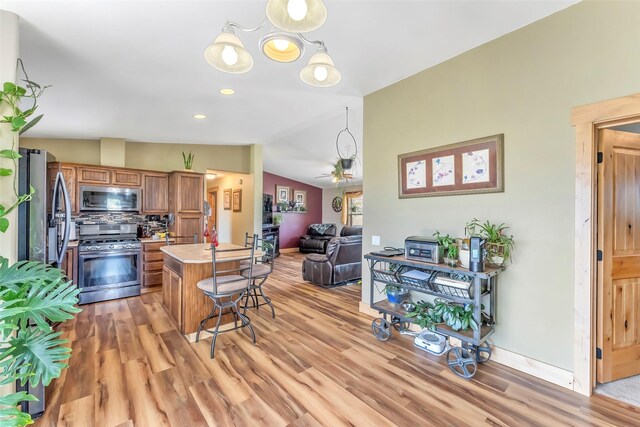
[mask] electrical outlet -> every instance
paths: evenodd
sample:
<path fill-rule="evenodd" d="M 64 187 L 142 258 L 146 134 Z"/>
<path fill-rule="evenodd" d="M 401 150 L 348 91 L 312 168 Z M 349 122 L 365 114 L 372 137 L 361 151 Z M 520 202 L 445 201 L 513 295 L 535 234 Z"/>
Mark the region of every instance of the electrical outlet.
<path fill-rule="evenodd" d="M 372 245 L 375 246 L 380 246 L 380 236 L 372 236 Z"/>

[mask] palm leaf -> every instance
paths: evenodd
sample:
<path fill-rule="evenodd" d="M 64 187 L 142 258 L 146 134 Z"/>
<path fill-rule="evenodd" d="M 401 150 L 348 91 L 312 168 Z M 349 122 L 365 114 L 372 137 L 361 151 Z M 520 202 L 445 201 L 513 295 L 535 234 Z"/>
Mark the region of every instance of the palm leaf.
<path fill-rule="evenodd" d="M 29 424 L 33 424 L 33 420 L 32 420 L 30 415 L 21 411 L 15 407 L 7 407 L 9 408 L 0 409 L 0 427 L 5 427 L 24 426 Z"/>
<path fill-rule="evenodd" d="M 0 257 L 0 288 L 5 288 L 10 289 L 17 293 L 20 289 L 20 285 L 39 280 L 54 281 L 63 277 L 63 273 L 60 269 L 54 268 L 41 262 L 33 261 L 20 261 L 10 266 L 6 258 Z"/>
<path fill-rule="evenodd" d="M 60 376 L 62 369 L 67 367 L 66 361 L 70 358 L 71 348 L 64 346 L 69 340 L 58 339 L 62 332 L 43 331 L 36 328 L 21 329 L 15 337 L 10 338 L 9 342 L 10 346 L 0 350 L 0 370 L 7 376 L 34 374 L 29 380 L 32 386 L 38 385 L 41 381 L 46 386 L 50 384 L 51 380 Z"/>

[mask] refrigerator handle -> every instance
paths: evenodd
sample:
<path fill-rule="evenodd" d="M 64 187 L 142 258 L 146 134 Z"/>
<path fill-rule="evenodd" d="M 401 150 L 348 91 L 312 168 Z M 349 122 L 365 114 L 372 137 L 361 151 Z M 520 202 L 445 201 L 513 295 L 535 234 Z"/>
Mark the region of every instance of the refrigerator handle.
<path fill-rule="evenodd" d="M 69 241 L 71 228 L 71 208 L 69 195 L 64 178 L 62 172 L 58 172 L 57 175 L 56 180 L 59 184 L 64 198 L 64 212 L 65 216 L 64 221 L 64 231 L 62 245 L 59 250 L 57 258 L 57 263 L 59 268 L 66 253 Z M 55 190 L 54 193 L 55 196 Z"/>
<path fill-rule="evenodd" d="M 47 235 L 47 257 L 48 263 L 52 264 L 57 263 L 59 258 L 58 247 L 58 240 L 57 219 L 56 214 L 59 207 L 59 199 L 58 192 L 60 184 L 59 181 L 63 178 L 60 173 L 57 173 L 54 181 L 49 218 L 47 225 L 48 234 Z"/>

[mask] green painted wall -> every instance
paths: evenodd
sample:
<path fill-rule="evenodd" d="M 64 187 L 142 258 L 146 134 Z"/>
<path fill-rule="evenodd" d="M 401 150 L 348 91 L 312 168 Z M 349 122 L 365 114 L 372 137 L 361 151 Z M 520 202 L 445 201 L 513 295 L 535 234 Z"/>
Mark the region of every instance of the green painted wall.
<path fill-rule="evenodd" d="M 192 144 L 150 143 L 126 141 L 124 151 L 125 163 L 123 167 L 153 170 L 167 171 L 183 169 L 182 151 L 187 152 L 192 151 L 195 155 L 193 167 L 196 172 L 204 172 L 209 169 L 249 173 L 251 164 L 250 146 L 198 145 Z M 52 139 L 40 138 L 21 138 L 19 146 L 27 148 L 37 148 L 49 150 L 59 161 L 101 165 L 101 144 L 99 140 Z"/>
<path fill-rule="evenodd" d="M 501 276 L 498 297 L 498 326 L 493 341 L 498 346 L 565 369 L 572 370 L 574 250 L 575 133 L 570 124 L 570 110 L 575 106 L 640 92 L 640 57 L 638 53 L 640 1 L 585 1 L 365 97 L 364 108 L 364 201 L 366 208 L 364 252 L 372 250 L 371 235 L 382 236 L 382 246 L 402 246 L 405 237 L 411 235 L 431 236 L 436 230 L 461 237 L 466 222 L 475 217 L 509 224 L 517 242 L 513 265 Z M 499 133 L 505 133 L 505 193 L 399 200 L 397 194 L 397 154 L 459 142 Z M 364 280 L 363 300 L 368 302 L 369 282 Z"/>
<path fill-rule="evenodd" d="M 58 161 L 91 164 L 100 164 L 100 140 L 78 139 L 60 139 L 38 138 L 27 138 L 20 138 L 20 147 L 25 148 L 32 148 L 43 149 L 53 154 Z"/>

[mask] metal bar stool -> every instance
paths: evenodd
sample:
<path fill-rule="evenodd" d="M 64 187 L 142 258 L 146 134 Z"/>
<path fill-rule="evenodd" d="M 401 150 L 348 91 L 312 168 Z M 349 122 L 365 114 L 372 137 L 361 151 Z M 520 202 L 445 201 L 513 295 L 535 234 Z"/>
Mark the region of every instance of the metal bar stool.
<path fill-rule="evenodd" d="M 275 310 L 270 298 L 265 295 L 262 286 L 273 271 L 275 258 L 275 249 L 277 246 L 277 236 L 272 239 L 266 239 L 260 238 L 255 234 L 252 239 L 246 232 L 245 241 L 246 246 L 251 241 L 255 249 L 260 249 L 265 253 L 262 257 L 256 259 L 251 271 L 252 275 L 251 285 L 245 296 L 245 300 L 242 306 L 244 314 L 248 308 L 254 308 L 259 309 L 260 306 L 269 305 L 272 313 L 272 317 L 275 318 Z M 258 298 L 262 298 L 265 302 L 260 302 Z M 242 274 L 247 275 L 247 269 Z"/>
<path fill-rule="evenodd" d="M 249 318 L 245 314 L 238 311 L 238 302 L 244 298 L 252 282 L 253 261 L 243 265 L 240 265 L 242 261 L 249 261 L 253 260 L 255 246 L 230 249 L 218 249 L 212 244 L 212 277 L 199 281 L 196 286 L 203 291 L 205 295 L 213 301 L 213 308 L 209 315 L 201 321 L 196 334 L 196 342 L 198 342 L 202 330 L 209 332 L 212 336 L 210 357 L 214 359 L 214 353 L 217 335 L 233 331 L 246 327 L 249 329 L 253 343 L 256 344 L 256 337 Z M 234 317 L 234 328 L 219 331 L 222 315 L 224 309 L 230 309 Z M 219 270 L 215 261 L 223 262 L 227 254 L 234 262 L 238 262 L 239 266 Z M 206 323 L 217 316 L 216 324 L 214 330 L 205 328 Z M 237 325 L 240 319 L 241 324 Z"/>

